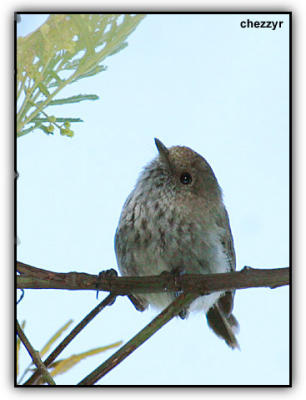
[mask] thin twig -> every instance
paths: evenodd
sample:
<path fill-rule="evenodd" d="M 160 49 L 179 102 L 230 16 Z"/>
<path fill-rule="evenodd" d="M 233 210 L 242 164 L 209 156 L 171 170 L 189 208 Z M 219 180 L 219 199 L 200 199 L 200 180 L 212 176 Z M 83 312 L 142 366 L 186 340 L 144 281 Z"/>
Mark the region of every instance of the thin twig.
<path fill-rule="evenodd" d="M 112 304 L 117 296 L 110 294 L 97 306 L 82 320 L 80 322 L 70 333 L 55 349 L 47 358 L 44 363 L 47 368 L 58 356 L 76 336 L 81 330 L 85 328 L 92 319 L 104 308 L 108 305 Z M 40 372 L 37 370 L 23 385 L 33 385 L 37 382 L 40 377 Z"/>
<path fill-rule="evenodd" d="M 109 358 L 91 373 L 81 381 L 78 385 L 92 385 L 104 376 L 111 370 L 114 368 L 148 339 L 157 331 L 181 311 L 183 308 L 188 306 L 198 295 L 194 293 L 189 293 L 187 294 L 183 293 L 178 297 L 174 301 L 143 329 Z"/>
<path fill-rule="evenodd" d="M 37 368 L 37 370 L 41 376 L 43 380 L 44 381 L 48 383 L 50 385 L 55 385 L 55 381 L 54 381 L 46 367 L 46 366 L 42 361 L 40 357 L 39 352 L 34 349 L 28 340 L 21 327 L 18 321 L 16 321 L 17 332 L 20 339 L 24 345 Z"/>

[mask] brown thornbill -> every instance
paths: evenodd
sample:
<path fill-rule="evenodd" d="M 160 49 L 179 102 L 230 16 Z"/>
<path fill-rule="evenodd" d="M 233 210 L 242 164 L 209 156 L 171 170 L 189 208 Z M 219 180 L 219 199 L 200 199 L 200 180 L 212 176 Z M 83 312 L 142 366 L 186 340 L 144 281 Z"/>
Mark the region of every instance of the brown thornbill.
<path fill-rule="evenodd" d="M 144 169 L 140 175 L 135 187 L 128 197 L 123 207 L 115 237 L 115 249 L 119 268 L 122 275 L 131 276 L 157 275 L 164 271 L 174 272 L 178 274 L 191 273 L 199 274 L 220 273 L 234 271 L 236 267 L 234 246 L 227 212 L 222 199 L 222 192 L 212 169 L 206 160 L 196 152 L 187 147 L 179 146 L 168 148 L 159 140 L 155 138 L 158 154 Z M 235 335 L 240 325 L 232 314 L 234 291 L 212 293 L 198 298 L 185 310 L 180 313 L 181 318 L 187 317 L 190 311 L 203 310 L 206 314 L 209 326 L 232 348 L 239 348 Z M 138 301 L 145 307 L 149 304 L 162 310 L 175 299 L 176 293 L 153 293 L 137 295 Z"/>

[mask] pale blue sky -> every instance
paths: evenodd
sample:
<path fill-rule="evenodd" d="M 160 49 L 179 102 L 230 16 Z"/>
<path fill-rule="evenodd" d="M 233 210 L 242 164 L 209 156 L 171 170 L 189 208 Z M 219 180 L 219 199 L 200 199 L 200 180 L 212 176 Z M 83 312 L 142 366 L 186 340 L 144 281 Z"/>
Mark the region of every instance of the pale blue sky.
<path fill-rule="evenodd" d="M 74 126 L 75 135 L 72 139 L 58 135 L 48 136 L 36 131 L 17 140 L 17 158 L 20 177 L 18 181 L 18 233 L 21 243 L 18 247 L 18 260 L 35 266 L 60 271 L 98 272 L 116 266 L 113 238 L 123 203 L 131 190 L 142 167 L 157 154 L 153 138 L 158 137 L 167 145 L 186 145 L 203 155 L 211 165 L 223 190 L 234 236 L 238 270 L 247 265 L 258 268 L 276 268 L 289 266 L 289 17 L 285 15 L 148 15 L 128 39 L 129 47 L 104 61 L 109 69 L 93 78 L 81 81 L 62 92 L 60 97 L 83 93 L 96 93 L 101 100 L 51 110 L 58 115 L 81 117 L 85 122 Z M 289 371 L 289 300 L 287 287 L 275 289 L 252 289 L 236 291 L 235 314 L 240 323 L 239 340 L 241 351 L 232 351 L 210 331 L 202 314 L 197 314 L 184 321 L 177 319 L 172 321 L 102 380 L 100 384 L 195 384 L 199 385 L 228 384 L 287 384 Z M 24 300 L 18 307 L 18 318 L 27 320 L 26 333 L 36 348 L 41 348 L 52 334 L 71 317 L 77 322 L 97 304 L 94 292 L 26 291 Z M 136 312 L 126 298 L 119 298 L 113 306 L 101 313 L 64 352 L 65 356 L 120 340 L 127 341 L 156 315 L 156 311 Z M 112 352 L 84 361 L 70 372 L 57 378 L 57 384 L 75 384 Z M 241 29 L 240 22 L 245 19 L 283 21 L 282 29 Z M 18 27 L 21 36 L 36 28 L 45 19 L 40 15 L 26 15 Z"/>

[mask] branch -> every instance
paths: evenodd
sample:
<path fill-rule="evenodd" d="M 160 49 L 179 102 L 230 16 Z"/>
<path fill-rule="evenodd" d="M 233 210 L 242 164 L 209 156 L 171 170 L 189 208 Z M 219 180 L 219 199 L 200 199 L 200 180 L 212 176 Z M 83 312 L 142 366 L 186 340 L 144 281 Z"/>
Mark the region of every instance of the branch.
<path fill-rule="evenodd" d="M 39 352 L 34 349 L 28 340 L 22 329 L 19 324 L 17 320 L 16 322 L 17 334 L 27 350 L 34 364 L 36 365 L 37 369 L 45 382 L 46 382 L 50 385 L 55 385 L 55 383 L 49 372 L 46 367 L 46 366 L 42 361 L 40 357 Z"/>
<path fill-rule="evenodd" d="M 147 340 L 157 331 L 181 311 L 183 308 L 188 306 L 198 295 L 193 293 L 183 293 L 178 297 L 154 319 L 128 342 L 123 346 L 108 359 L 81 381 L 78 385 L 92 385 L 104 376 L 121 362 Z"/>
<path fill-rule="evenodd" d="M 267 287 L 274 288 L 289 284 L 290 278 L 290 268 L 266 269 L 255 269 L 245 266 L 242 271 L 218 274 L 187 274 L 180 276 L 165 272 L 159 275 L 142 277 L 115 277 L 111 274 L 95 275 L 74 272 L 60 273 L 37 268 L 17 261 L 17 270 L 20 274 L 17 278 L 17 288 L 24 289 L 57 289 L 80 290 L 98 290 L 107 291 L 111 293 L 108 297 L 109 302 L 118 295 L 128 295 L 132 293 L 184 292 L 178 297 L 150 323 L 112 356 L 81 381 L 78 385 L 89 385 L 95 383 L 128 356 L 164 325 L 192 302 L 198 296 L 218 291 L 256 287 Z M 46 367 L 50 364 L 62 350 L 57 353 L 56 349 L 45 362 Z M 24 384 L 35 384 L 39 375 L 37 370 L 34 375 Z"/>
<path fill-rule="evenodd" d="M 241 271 L 237 271 L 228 273 L 208 274 L 186 274 L 178 276 L 165 272 L 159 275 L 136 277 L 101 277 L 84 273 L 73 272 L 65 273 L 60 273 L 37 268 L 31 266 L 17 261 L 17 270 L 20 274 L 17 278 L 17 288 L 22 289 L 56 289 L 79 290 L 95 290 L 107 291 L 117 295 L 123 295 L 135 293 L 181 292 L 196 293 L 202 295 L 217 291 L 236 289 L 242 289 L 256 287 L 266 287 L 275 288 L 281 286 L 288 285 L 290 280 L 290 272 L 289 268 L 266 269 L 256 269 L 248 267 L 244 267 Z"/>
<path fill-rule="evenodd" d="M 115 298 L 111 293 L 101 302 L 84 318 L 75 327 L 66 337 L 54 350 L 47 358 L 43 363 L 47 368 L 68 345 L 77 335 L 81 330 L 85 328 L 92 319 L 103 309 L 114 302 Z M 37 384 L 38 379 L 42 373 L 37 369 L 32 376 L 23 384 L 26 385 L 33 385 Z"/>

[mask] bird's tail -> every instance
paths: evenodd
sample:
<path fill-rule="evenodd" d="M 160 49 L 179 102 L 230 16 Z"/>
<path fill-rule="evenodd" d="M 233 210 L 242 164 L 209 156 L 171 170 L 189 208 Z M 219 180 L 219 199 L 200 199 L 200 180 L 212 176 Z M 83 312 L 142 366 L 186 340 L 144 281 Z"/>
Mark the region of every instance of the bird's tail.
<path fill-rule="evenodd" d="M 217 302 L 214 306 L 210 308 L 206 315 L 208 324 L 213 331 L 214 331 L 216 335 L 224 339 L 228 346 L 233 349 L 237 348 L 240 350 L 239 344 L 234 334 L 239 332 L 239 324 L 235 317 L 231 313 L 227 315 L 226 314 Z"/>

